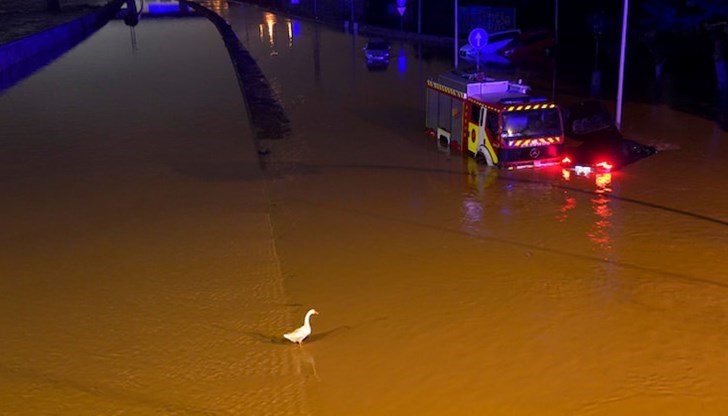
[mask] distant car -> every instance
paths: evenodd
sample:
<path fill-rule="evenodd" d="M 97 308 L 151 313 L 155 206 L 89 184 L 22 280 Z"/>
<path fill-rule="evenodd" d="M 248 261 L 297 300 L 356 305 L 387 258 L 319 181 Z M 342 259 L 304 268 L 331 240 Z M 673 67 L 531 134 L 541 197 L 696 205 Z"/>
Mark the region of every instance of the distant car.
<path fill-rule="evenodd" d="M 533 30 L 525 31 L 506 45 L 498 49 L 497 53 L 515 62 L 522 61 L 529 61 L 538 60 L 549 56 L 554 46 L 554 41 L 553 34 L 550 30 L 544 29 L 535 29 Z"/>
<path fill-rule="evenodd" d="M 464 59 L 472 61 L 476 61 L 477 59 L 486 60 L 498 60 L 500 59 L 497 54 L 498 50 L 506 46 L 520 35 L 521 31 L 517 29 L 503 31 L 490 33 L 489 32 L 487 42 L 483 48 L 477 50 L 469 44 L 462 46 L 459 50 L 459 56 Z"/>
<path fill-rule="evenodd" d="M 389 63 L 391 46 L 388 42 L 382 39 L 371 39 L 366 44 L 364 48 L 365 56 L 368 64 L 381 64 L 385 65 Z"/>
<path fill-rule="evenodd" d="M 592 173 L 609 172 L 656 153 L 656 147 L 641 144 L 633 140 L 626 139 L 614 123 L 611 114 L 598 101 L 588 100 L 576 104 L 566 109 L 565 114 L 565 133 L 567 140 L 564 157 L 562 161 L 563 166 L 574 170 L 578 173 Z"/>

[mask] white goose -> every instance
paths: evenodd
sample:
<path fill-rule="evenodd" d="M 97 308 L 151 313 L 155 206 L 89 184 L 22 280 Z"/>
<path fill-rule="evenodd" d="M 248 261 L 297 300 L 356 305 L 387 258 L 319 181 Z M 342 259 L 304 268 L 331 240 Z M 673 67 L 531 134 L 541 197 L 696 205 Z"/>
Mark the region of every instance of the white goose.
<path fill-rule="evenodd" d="M 300 345 L 311 333 L 312 329 L 311 330 L 310 320 L 311 316 L 316 314 L 317 316 L 318 312 L 314 309 L 310 309 L 306 314 L 304 320 L 304 325 L 290 332 L 284 334 L 283 337 L 287 339 L 292 342 Z"/>

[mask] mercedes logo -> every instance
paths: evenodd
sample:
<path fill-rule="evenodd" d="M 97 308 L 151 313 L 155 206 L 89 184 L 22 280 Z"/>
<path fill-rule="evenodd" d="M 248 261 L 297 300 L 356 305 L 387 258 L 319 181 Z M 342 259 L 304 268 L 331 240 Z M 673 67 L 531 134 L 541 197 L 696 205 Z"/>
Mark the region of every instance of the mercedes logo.
<path fill-rule="evenodd" d="M 540 153 L 540 149 L 535 147 L 529 150 L 529 154 L 532 159 L 535 159 L 539 157 Z"/>

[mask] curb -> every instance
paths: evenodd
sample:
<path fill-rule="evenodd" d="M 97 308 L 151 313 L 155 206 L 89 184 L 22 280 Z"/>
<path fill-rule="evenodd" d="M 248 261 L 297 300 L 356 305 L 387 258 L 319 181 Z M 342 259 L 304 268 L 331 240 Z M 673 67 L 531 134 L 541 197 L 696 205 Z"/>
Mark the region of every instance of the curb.
<path fill-rule="evenodd" d="M 202 5 L 192 1 L 180 0 L 181 3 L 187 4 L 197 12 L 206 17 L 214 24 L 221 36 L 228 51 L 236 73 L 240 89 L 244 98 L 255 136 L 257 140 L 274 139 L 284 139 L 290 132 L 290 122 L 272 87 L 250 53 L 245 49 L 229 23 L 218 14 Z"/>

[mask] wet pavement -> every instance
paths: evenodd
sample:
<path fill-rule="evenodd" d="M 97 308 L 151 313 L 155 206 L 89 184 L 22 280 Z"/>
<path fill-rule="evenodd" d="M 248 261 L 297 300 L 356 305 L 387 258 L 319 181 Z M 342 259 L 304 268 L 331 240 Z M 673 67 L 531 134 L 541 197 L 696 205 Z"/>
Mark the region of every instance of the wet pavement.
<path fill-rule="evenodd" d="M 534 415 L 691 414 L 718 415 L 726 413 L 728 291 L 728 201 L 723 190 L 728 170 L 725 133 L 711 121 L 658 106 L 626 103 L 623 122 L 625 136 L 656 146 L 661 152 L 612 174 L 583 177 L 551 169 L 506 172 L 483 167 L 456 153 L 441 150 L 423 134 L 423 80 L 447 69 L 450 61 L 406 43 L 393 42 L 393 58 L 387 68 L 367 69 L 361 49 L 367 38 L 271 14 L 257 8 L 209 2 L 230 24 L 267 79 L 289 117 L 291 133 L 286 139 L 264 141 L 268 152 L 261 171 L 253 132 L 226 49 L 213 25 L 203 18 L 143 20 L 133 32 L 117 20 L 51 65 L 0 97 L 0 180 L 7 194 L 0 215 L 11 219 L 3 236 L 1 308 L 0 410 L 9 414 L 306 414 L 325 415 L 454 414 Z M 308 307 L 317 307 L 312 335 L 301 348 L 282 342 L 280 335 L 298 325 Z M 524 82 L 548 80 L 548 74 L 523 73 Z M 579 98 L 559 92 L 556 101 L 566 104 Z"/>

